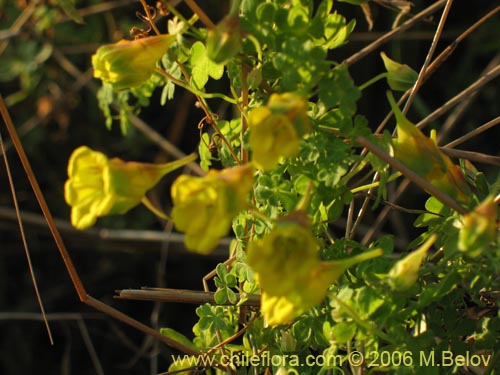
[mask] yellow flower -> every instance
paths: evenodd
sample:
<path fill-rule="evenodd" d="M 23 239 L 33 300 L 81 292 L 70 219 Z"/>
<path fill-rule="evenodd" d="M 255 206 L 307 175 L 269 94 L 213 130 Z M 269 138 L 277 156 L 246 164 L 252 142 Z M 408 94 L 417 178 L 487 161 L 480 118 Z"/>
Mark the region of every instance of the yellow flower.
<path fill-rule="evenodd" d="M 459 166 L 455 165 L 448 156 L 443 153 L 438 147 L 433 139 L 427 137 L 413 124 L 406 118 L 397 105 L 391 93 L 388 91 L 388 99 L 397 121 L 397 138 L 393 141 L 394 153 L 395 158 L 403 163 L 412 170 L 451 197 L 463 203 L 469 202 L 471 193 Z"/>
<path fill-rule="evenodd" d="M 185 242 L 187 249 L 206 254 L 213 250 L 221 237 L 225 236 L 229 232 L 234 216 L 246 207 L 248 195 L 253 183 L 253 170 L 249 164 L 220 171 L 210 171 L 205 177 L 196 177 L 184 175 L 178 177 L 172 186 L 171 192 L 173 203 L 172 216 L 176 229 L 185 233 Z"/>
<path fill-rule="evenodd" d="M 336 282 L 346 269 L 360 262 L 380 255 L 382 251 L 379 249 L 366 252 L 347 259 L 324 262 L 319 259 L 319 245 L 308 225 L 301 225 L 297 221 L 284 219 L 275 226 L 272 231 L 260 240 L 256 240 L 251 243 L 248 250 L 247 261 L 255 272 L 262 290 L 261 311 L 267 323 L 272 326 L 287 323 L 318 304 L 326 297 L 329 287 Z"/>
<path fill-rule="evenodd" d="M 68 179 L 65 184 L 65 200 L 71 207 L 71 223 L 78 229 L 84 229 L 92 226 L 96 221 L 98 217 L 114 214 L 123 214 L 141 202 L 146 192 L 154 186 L 165 174 L 186 164 L 197 158 L 194 154 L 173 162 L 164 164 L 153 164 L 133 162 L 126 162 L 117 158 L 109 159 L 103 154 L 82 145 L 72 153 L 68 163 Z"/>
<path fill-rule="evenodd" d="M 396 262 L 389 272 L 388 276 L 389 283 L 392 289 L 401 291 L 409 289 L 410 287 L 414 285 L 418 278 L 418 273 L 424 258 L 430 248 L 437 238 L 436 234 L 433 234 L 416 250 Z"/>
<path fill-rule="evenodd" d="M 92 57 L 92 64 L 94 68 L 94 76 L 109 84 L 116 90 L 121 90 L 139 86 L 150 78 L 154 71 L 157 62 L 166 52 L 170 46 L 175 40 L 175 35 L 161 35 L 132 40 L 122 40 L 113 44 L 108 44 L 100 47 Z"/>
<path fill-rule="evenodd" d="M 300 142 L 302 137 L 311 131 L 311 126 L 307 116 L 307 101 L 298 95 L 291 93 L 271 95 L 267 106 L 259 107 L 253 109 L 249 112 L 248 119 L 248 123 L 250 131 L 249 143 L 253 154 L 252 159 L 256 166 L 262 170 L 270 170 L 276 167 L 282 157 L 288 158 L 296 156 L 300 150 Z"/>

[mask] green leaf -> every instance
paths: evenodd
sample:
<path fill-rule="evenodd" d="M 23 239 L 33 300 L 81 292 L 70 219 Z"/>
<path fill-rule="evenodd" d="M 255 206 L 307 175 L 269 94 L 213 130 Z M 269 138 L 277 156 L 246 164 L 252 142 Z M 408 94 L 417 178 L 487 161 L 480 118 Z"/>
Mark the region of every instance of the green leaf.
<path fill-rule="evenodd" d="M 321 80 L 319 84 L 319 99 L 328 107 L 333 107 L 338 106 L 342 114 L 350 117 L 355 113 L 357 100 L 361 97 L 361 93 L 357 87 L 354 84 L 349 74 L 347 67 L 343 65 L 339 65 L 330 72 L 328 79 Z"/>
<path fill-rule="evenodd" d="M 345 44 L 349 35 L 351 34 L 354 29 L 355 25 L 355 20 L 351 20 L 350 22 L 346 24 L 346 18 L 336 12 L 329 15 L 325 24 L 325 31 L 324 35 L 326 40 L 324 44 L 323 43 L 323 48 L 328 49 L 332 49 L 337 48 Z"/>
<path fill-rule="evenodd" d="M 210 137 L 208 133 L 203 133 L 198 147 L 198 151 L 200 158 L 200 165 L 202 169 L 207 173 L 210 168 L 212 164 L 212 154 L 209 149 Z"/>
<path fill-rule="evenodd" d="M 189 356 L 187 357 L 182 357 L 181 361 L 176 361 L 171 364 L 168 369 L 169 374 L 170 373 L 174 373 L 178 375 L 188 375 L 192 374 L 192 369 L 197 363 L 198 362 L 196 357 L 194 356 Z"/>
<path fill-rule="evenodd" d="M 203 43 L 198 41 L 199 42 L 194 43 L 191 49 L 190 61 L 192 68 L 192 80 L 195 85 L 198 89 L 202 89 L 208 81 L 209 76 L 217 80 L 221 78 L 223 74 L 224 70 L 224 65 L 215 63 L 211 61 L 208 57 L 206 49 Z"/>
<path fill-rule="evenodd" d="M 194 345 L 192 341 L 187 338 L 186 336 L 179 332 L 171 328 L 160 328 L 160 333 L 165 336 L 180 343 L 185 346 L 195 351 L 198 351 L 198 348 Z"/>
<path fill-rule="evenodd" d="M 80 15 L 75 7 L 74 2 L 74 0 L 59 0 L 57 3 L 65 13 L 65 14 L 78 24 L 83 24 L 84 22 L 83 18 Z"/>
<path fill-rule="evenodd" d="M 357 325 L 353 322 L 341 322 L 334 325 L 332 329 L 331 335 L 334 340 L 339 343 L 345 343 L 351 341 L 356 333 L 357 329 Z"/>
<path fill-rule="evenodd" d="M 112 86 L 108 84 L 104 83 L 99 89 L 97 93 L 97 98 L 99 107 L 103 113 L 105 118 L 105 124 L 107 129 L 111 131 L 113 120 L 110 107 L 113 102 L 114 98 L 114 92 Z"/>
<path fill-rule="evenodd" d="M 214 294 L 214 299 L 216 303 L 216 304 L 221 305 L 225 304 L 227 300 L 227 288 L 221 288 L 223 289 L 218 289 Z"/>

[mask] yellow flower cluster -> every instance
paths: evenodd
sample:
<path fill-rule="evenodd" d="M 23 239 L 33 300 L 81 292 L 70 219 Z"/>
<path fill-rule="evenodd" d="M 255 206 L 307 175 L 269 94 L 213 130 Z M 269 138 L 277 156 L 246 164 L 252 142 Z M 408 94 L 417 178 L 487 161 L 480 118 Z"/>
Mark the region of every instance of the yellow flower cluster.
<path fill-rule="evenodd" d="M 92 150 L 85 146 L 81 146 L 72 153 L 68 163 L 68 179 L 65 184 L 65 200 L 71 207 L 71 224 L 78 229 L 84 229 L 93 226 L 98 217 L 115 214 L 122 214 L 139 204 L 144 197 L 146 192 L 156 185 L 164 175 L 196 159 L 194 154 L 170 163 L 160 164 L 153 164 L 133 162 L 126 162 L 117 158 L 109 159 L 102 153 Z"/>
<path fill-rule="evenodd" d="M 247 262 L 256 273 L 262 290 L 261 310 L 267 323 L 271 325 L 285 324 L 321 302 L 325 297 L 329 288 L 343 273 L 348 267 L 367 259 L 380 255 L 382 250 L 370 251 L 347 259 L 325 262 L 319 259 L 319 244 L 308 226 L 303 225 L 296 221 L 283 220 L 278 223 L 269 234 L 260 240 L 253 241 L 249 246 Z"/>
<path fill-rule="evenodd" d="M 185 244 L 188 249 L 205 254 L 213 250 L 217 244 L 218 240 L 229 232 L 234 216 L 246 207 L 249 192 L 253 182 L 253 170 L 250 164 L 218 171 L 213 170 L 203 177 L 198 177 L 183 175 L 177 178 L 172 185 L 171 194 L 173 202 L 172 218 L 177 230 L 185 233 Z"/>
<path fill-rule="evenodd" d="M 292 93 L 285 93 L 283 94 L 272 94 L 266 106 L 258 107 L 251 110 L 248 115 L 248 123 L 250 131 L 249 143 L 252 153 L 252 159 L 258 169 L 265 170 L 270 170 L 274 168 L 278 165 L 281 158 L 295 157 L 300 151 L 300 142 L 302 137 L 311 131 L 311 126 L 307 116 L 307 101 L 299 95 Z"/>
<path fill-rule="evenodd" d="M 175 35 L 161 35 L 132 40 L 122 40 L 113 44 L 108 44 L 100 47 L 92 57 L 92 63 L 94 70 L 94 76 L 109 84 L 116 90 L 121 90 L 139 86 L 150 78 L 154 71 L 157 62 L 166 52 L 170 46 L 175 40 Z"/>
<path fill-rule="evenodd" d="M 397 138 L 393 141 L 394 153 L 395 158 L 399 160 L 433 185 L 461 203 L 466 203 L 470 201 L 470 190 L 467 184 L 459 166 L 454 164 L 449 157 L 440 150 L 434 140 L 426 136 L 413 124 L 407 119 L 401 111 L 393 98 L 392 94 L 388 93 L 388 99 L 397 121 Z"/>

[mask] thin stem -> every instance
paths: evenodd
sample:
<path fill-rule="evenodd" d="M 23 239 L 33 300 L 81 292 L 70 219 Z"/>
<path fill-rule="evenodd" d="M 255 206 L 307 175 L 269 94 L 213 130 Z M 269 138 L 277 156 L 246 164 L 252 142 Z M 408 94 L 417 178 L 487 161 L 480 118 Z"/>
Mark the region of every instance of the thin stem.
<path fill-rule="evenodd" d="M 500 116 L 499 116 L 485 124 L 464 135 L 449 143 L 444 146 L 446 148 L 452 148 L 464 142 L 485 131 L 499 124 L 500 122 Z"/>
<path fill-rule="evenodd" d="M 351 193 L 354 194 L 362 191 L 367 190 L 378 187 L 380 185 L 380 181 L 375 181 L 377 182 L 372 182 L 372 183 L 361 186 L 351 189 Z M 397 172 L 393 174 L 388 178 L 387 182 L 390 182 L 396 179 L 401 176 L 401 172 Z"/>
<path fill-rule="evenodd" d="M 145 288 L 139 289 L 128 289 L 115 291 L 118 294 L 113 297 L 117 299 L 121 299 L 145 301 L 168 302 L 199 305 L 207 303 L 212 304 L 216 304 L 214 296 L 215 292 L 179 289 L 163 288 Z M 249 295 L 247 300 L 241 304 L 245 306 L 260 306 L 260 295 Z M 235 293 L 239 300 L 241 298 L 240 294 Z"/>
<path fill-rule="evenodd" d="M 198 39 L 203 39 L 204 37 L 203 35 L 197 28 L 193 27 L 194 23 L 199 19 L 198 15 L 195 14 L 188 20 L 178 11 L 174 5 L 169 2 L 165 2 L 164 4 L 165 4 L 169 12 L 171 13 L 180 20 L 184 23 L 190 27 L 188 29 L 192 36 L 193 35 Z"/>
<path fill-rule="evenodd" d="M 194 87 L 176 78 L 164 70 L 158 67 L 154 70 L 161 75 L 165 77 L 170 80 L 177 85 L 189 91 L 195 95 L 204 98 L 210 99 L 215 98 L 219 98 L 236 105 L 238 104 L 238 101 L 230 97 L 220 93 L 208 93 L 201 91 Z"/>
<path fill-rule="evenodd" d="M 248 126 L 247 119 L 242 109 L 240 112 L 241 113 L 240 118 L 241 123 L 240 142 L 240 153 L 242 162 L 245 163 L 249 160 L 248 152 L 244 145 L 244 135 L 246 132 Z M 247 81 L 248 77 L 248 69 L 246 65 L 242 64 L 241 68 L 242 72 L 241 73 L 242 77 L 241 100 L 241 108 L 247 108 L 249 99 L 248 94 L 249 94 Z"/>
<path fill-rule="evenodd" d="M 481 88 L 500 74 L 500 64 L 494 68 L 480 77 L 479 79 L 464 90 L 448 101 L 425 118 L 415 125 L 419 128 L 422 128 L 441 116 L 453 107 Z"/>
<path fill-rule="evenodd" d="M 67 250 L 48 206 L 34 174 L 31 165 L 18 136 L 2 97 L 0 94 L 0 110 L 13 144 L 17 152 L 37 200 L 56 244 L 80 301 L 114 318 L 135 328 L 144 333 L 152 336 L 170 346 L 188 354 L 199 355 L 199 353 L 174 340 L 162 335 L 157 331 L 119 311 L 94 298 L 87 293 Z"/>
<path fill-rule="evenodd" d="M 237 104 L 237 102 L 221 94 L 207 94 L 197 90 L 172 76 L 164 70 L 157 67 L 155 71 L 160 74 L 170 79 L 176 84 L 194 93 L 198 100 L 202 108 L 205 113 L 209 123 L 215 130 L 219 135 L 221 139 L 227 147 L 233 158 L 237 164 L 241 164 L 241 161 L 236 154 L 232 148 L 229 142 L 219 129 L 213 116 L 207 105 L 203 100 L 203 96 L 211 95 L 219 97 L 221 95 L 226 98 L 227 101 Z M 181 63 L 177 59 L 175 56 L 174 57 L 182 72 L 187 82 L 191 79 Z"/>
<path fill-rule="evenodd" d="M 92 341 L 84 320 L 82 319 L 78 319 L 77 322 L 81 335 L 90 357 L 91 361 L 93 364 L 97 375 L 104 375 L 104 371 L 103 369 L 95 348 Z"/>
<path fill-rule="evenodd" d="M 149 24 L 155 32 L 157 35 L 161 35 L 161 33 L 157 27 L 155 23 L 151 14 L 149 4 L 148 6 L 145 0 L 140 0 L 146 14 L 146 18 L 147 18 Z"/>
<path fill-rule="evenodd" d="M 456 158 L 460 158 L 465 159 L 476 162 L 487 164 L 496 165 L 500 165 L 500 157 L 485 154 L 481 153 L 455 149 L 451 148 L 443 147 L 438 147 L 441 151 L 449 156 Z"/>
<path fill-rule="evenodd" d="M 3 155 L 10 189 L 13 200 L 22 241 L 32 282 L 37 300 L 43 319 L 49 339 L 51 345 L 54 345 L 53 337 L 46 315 L 45 310 L 38 286 L 29 251 L 22 220 L 20 214 L 16 191 L 7 156 L 5 150 L 2 137 L 0 132 L 0 149 Z"/>
<path fill-rule="evenodd" d="M 442 15 L 428 53 L 420 71 L 417 79 L 412 89 L 411 90 L 410 95 L 402 111 L 405 115 L 410 107 L 421 85 L 422 85 L 427 68 L 429 65 L 433 56 L 442 33 L 445 23 L 453 2 L 453 0 L 447 0 L 445 8 L 443 11 Z"/>
<path fill-rule="evenodd" d="M 373 42 L 342 62 L 348 66 L 353 64 L 359 61 L 390 40 L 397 35 L 405 31 L 410 28 L 416 23 L 421 20 L 427 17 L 444 6 L 447 0 L 440 0 L 435 3 L 413 17 L 404 23 L 399 27 L 385 34 Z"/>
<path fill-rule="evenodd" d="M 388 335 L 383 332 L 377 327 L 372 323 L 361 318 L 350 306 L 333 294 L 330 294 L 331 298 L 342 307 L 357 324 L 366 329 L 366 330 L 374 335 L 379 337 L 389 343 L 394 343 L 393 339 Z"/>
<path fill-rule="evenodd" d="M 162 219 L 166 221 L 168 221 L 172 220 L 171 218 L 158 208 L 155 206 L 153 204 L 145 195 L 141 201 L 147 209 L 151 211 L 153 214 Z"/>
<path fill-rule="evenodd" d="M 388 75 L 387 71 L 372 78 L 363 84 L 358 87 L 358 89 L 362 91 L 373 84 L 382 79 L 387 77 Z"/>
<path fill-rule="evenodd" d="M 83 302 L 86 298 L 87 293 L 80 279 L 73 263 L 65 246 L 61 236 L 55 224 L 54 220 L 40 188 L 24 149 L 13 124 L 2 96 L 0 94 L 0 110 L 13 144 L 17 152 L 31 186 L 45 218 L 48 226 L 60 253 L 74 286 L 81 301 Z"/>
<path fill-rule="evenodd" d="M 195 0 L 185 0 L 185 2 L 194 13 L 197 14 L 200 20 L 207 28 L 211 29 L 215 28 L 215 25 L 208 16 L 198 5 Z"/>

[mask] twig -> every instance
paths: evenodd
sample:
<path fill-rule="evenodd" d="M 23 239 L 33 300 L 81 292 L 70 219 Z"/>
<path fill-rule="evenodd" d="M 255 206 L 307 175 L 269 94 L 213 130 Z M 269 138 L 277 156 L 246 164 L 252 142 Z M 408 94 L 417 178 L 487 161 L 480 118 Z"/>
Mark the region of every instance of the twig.
<path fill-rule="evenodd" d="M 119 299 L 150 301 L 168 302 L 188 304 L 203 304 L 205 303 L 216 304 L 214 296 L 215 292 L 196 291 L 190 290 L 163 288 L 152 288 L 144 287 L 140 289 L 133 289 L 117 290 L 114 298 Z M 260 296 L 256 295 L 249 295 L 247 300 L 240 305 L 246 306 L 260 306 Z M 239 293 L 235 293 L 238 299 L 241 297 Z"/>
<path fill-rule="evenodd" d="M 403 109 L 402 108 L 403 115 L 407 113 L 414 99 L 415 98 L 427 72 L 427 68 L 429 65 L 433 56 L 440 38 L 450 10 L 454 0 L 447 0 L 445 8 L 443 11 L 442 15 L 430 47 L 424 62 L 422 66 L 417 79 L 414 85 L 411 90 L 409 97 Z"/>
<path fill-rule="evenodd" d="M 98 313 L 70 313 L 63 312 L 59 313 L 46 313 L 45 318 L 49 321 L 67 321 L 95 319 L 105 319 L 105 315 Z M 16 320 L 37 321 L 43 321 L 44 317 L 41 313 L 23 312 L 0 312 L 0 321 Z"/>
<path fill-rule="evenodd" d="M 444 123 L 441 127 L 440 131 L 437 137 L 437 143 L 439 144 L 448 134 L 451 130 L 455 124 L 457 124 L 476 97 L 480 91 L 476 91 L 458 105 L 448 117 Z M 497 54 L 494 59 L 491 60 L 487 67 L 483 70 L 481 74 L 483 74 L 492 69 L 492 68 L 500 63 L 500 54 Z"/>
<path fill-rule="evenodd" d="M 462 33 L 449 45 L 444 49 L 432 63 L 428 68 L 425 74 L 426 81 L 442 63 L 447 60 L 447 59 L 462 41 L 463 41 L 486 21 L 491 18 L 500 11 L 500 6 L 498 6 L 475 22 Z M 489 71 L 489 68 L 485 69 Z"/>
<path fill-rule="evenodd" d="M 5 30 L 0 30 L 0 41 L 3 41 L 0 44 L 0 55 L 7 45 L 6 40 L 18 35 L 24 25 L 29 19 L 32 15 L 36 9 L 37 3 L 36 1 L 33 1 L 25 8 L 19 16 L 14 22 L 11 27 Z"/>
<path fill-rule="evenodd" d="M 109 242 L 112 241 L 129 244 L 133 242 L 139 243 L 143 242 L 150 243 L 160 243 L 167 242 L 176 244 L 180 244 L 184 243 L 184 234 L 176 233 L 166 233 L 161 231 L 149 230 L 138 230 L 118 229 L 114 230 L 106 229 L 90 228 L 84 231 L 80 231 L 74 228 L 68 221 L 60 219 L 53 219 L 59 229 L 65 236 L 76 236 L 80 244 L 85 237 L 94 242 L 98 240 Z M 42 215 L 32 213 L 24 211 L 20 211 L 21 217 L 25 225 L 39 227 L 45 229 L 46 223 Z M 227 248 L 233 239 L 229 237 L 224 237 L 219 242 L 219 247 L 210 255 L 218 258 L 227 255 Z M 0 206 L 0 218 L 4 218 L 12 221 L 16 220 L 16 215 L 15 210 Z M 146 246 L 141 252 L 152 250 L 151 246 Z M 106 251 L 110 250 L 109 246 L 106 246 Z"/>
<path fill-rule="evenodd" d="M 359 61 L 390 40 L 394 37 L 412 27 L 416 23 L 421 20 L 427 17 L 431 14 L 443 7 L 446 4 L 447 0 L 440 0 L 435 3 L 413 17 L 407 21 L 397 28 L 385 34 L 373 42 L 342 62 L 348 66 L 353 64 Z"/>
<path fill-rule="evenodd" d="M 81 334 L 84 343 L 86 347 L 95 370 L 97 375 L 104 375 L 104 371 L 103 368 L 91 339 L 90 335 L 88 331 L 84 319 L 78 319 L 77 324 Z"/>
<path fill-rule="evenodd" d="M 452 157 L 465 159 L 486 164 L 488 164 L 500 166 L 500 157 L 485 154 L 481 153 L 462 150 L 457 150 L 452 148 L 444 147 L 438 147 L 442 152 Z"/>
<path fill-rule="evenodd" d="M 500 64 L 483 75 L 475 82 L 469 86 L 464 90 L 448 101 L 429 115 L 419 122 L 416 126 L 422 128 L 441 116 L 445 113 L 450 109 L 475 92 L 492 80 L 497 77 L 500 73 Z"/>
<path fill-rule="evenodd" d="M 391 157 L 378 147 L 369 141 L 365 137 L 357 135 L 356 138 L 356 142 L 366 148 L 375 155 L 387 163 L 393 168 L 399 171 L 409 179 L 420 187 L 434 196 L 444 204 L 461 214 L 466 214 L 468 211 L 461 206 L 451 197 L 428 182 L 413 171 L 397 160 Z"/>
<path fill-rule="evenodd" d="M 211 20 L 206 14 L 198 5 L 194 0 L 185 0 L 185 2 L 194 13 L 197 14 L 200 20 L 207 28 L 211 29 L 215 28 L 215 25 Z"/>
<path fill-rule="evenodd" d="M 0 148 L 3 155 L 8 181 L 15 209 L 16 216 L 26 258 L 31 279 L 40 311 L 44 319 L 43 319 L 49 339 L 51 345 L 54 345 L 53 337 L 50 326 L 46 317 L 45 309 L 43 303 L 39 290 L 30 254 L 22 220 L 21 218 L 17 195 L 12 174 L 11 175 L 10 165 L 6 154 L 2 137 L 0 132 Z M 2 116 L 7 127 L 9 127 L 10 123 L 9 115 L 3 101 L 3 100 L 0 94 L 0 108 Z"/>
<path fill-rule="evenodd" d="M 447 148 L 452 148 L 464 142 L 485 131 L 499 124 L 500 122 L 500 116 L 496 118 L 466 134 L 445 145 L 444 147 Z"/>
<path fill-rule="evenodd" d="M 150 11 L 150 7 L 148 5 L 145 0 L 140 0 L 146 14 L 146 18 L 149 24 L 157 35 L 161 35 L 161 33 L 155 23 L 152 16 Z"/>
<path fill-rule="evenodd" d="M 93 15 L 110 11 L 114 9 L 129 5 L 134 3 L 138 0 L 117 0 L 113 1 L 110 1 L 78 9 L 77 11 L 79 16 L 83 18 Z M 60 23 L 67 22 L 73 20 L 69 17 L 65 15 L 57 22 Z"/>

